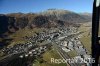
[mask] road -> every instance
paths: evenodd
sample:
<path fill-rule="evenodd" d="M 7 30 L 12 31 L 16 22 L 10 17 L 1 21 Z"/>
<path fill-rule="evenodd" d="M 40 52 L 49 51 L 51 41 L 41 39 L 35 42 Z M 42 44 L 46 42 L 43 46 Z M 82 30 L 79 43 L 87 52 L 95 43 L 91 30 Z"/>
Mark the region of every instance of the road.
<path fill-rule="evenodd" d="M 66 59 L 70 59 L 70 56 L 61 49 L 61 47 L 58 47 L 60 46 L 56 44 L 54 39 L 53 41 L 50 41 L 54 43 L 53 45 L 61 57 L 66 60 Z M 22 53 L 18 52 L 20 53 L 15 54 L 11 54 L 7 55 L 4 59 L 0 60 L 0 65 L 1 66 L 3 66 L 1 64 L 4 64 L 14 59 L 19 57 Z M 67 36 L 63 37 L 66 38 L 64 37 L 69 38 L 75 37 L 81 33 L 76 33 L 78 34 L 74 34 Z M 79 64 L 73 63 L 67 63 L 71 66 L 81 66 Z M 57 37 L 56 40 L 58 39 Z M 61 37 L 61 36 L 60 35 L 60 37 Z"/>
<path fill-rule="evenodd" d="M 23 53 L 11 54 L 7 55 L 7 56 L 0 60 L 0 66 L 5 66 L 11 61 L 14 59 L 19 58 L 20 55 L 24 53 L 22 52 Z"/>
<path fill-rule="evenodd" d="M 62 58 L 66 60 L 67 59 L 71 59 L 71 57 L 65 52 L 64 52 L 60 46 L 56 44 L 57 43 L 53 40 L 52 42 L 54 47 Z M 64 37 L 64 35 L 62 39 L 66 38 L 69 39 L 79 36 L 81 34 L 83 34 L 79 32 L 79 33 L 67 36 Z M 81 64 L 77 63 L 67 63 L 71 66 L 81 66 Z M 56 39 L 56 42 L 58 40 L 59 41 L 61 40 Z M 60 35 L 59 39 L 61 37 Z"/>

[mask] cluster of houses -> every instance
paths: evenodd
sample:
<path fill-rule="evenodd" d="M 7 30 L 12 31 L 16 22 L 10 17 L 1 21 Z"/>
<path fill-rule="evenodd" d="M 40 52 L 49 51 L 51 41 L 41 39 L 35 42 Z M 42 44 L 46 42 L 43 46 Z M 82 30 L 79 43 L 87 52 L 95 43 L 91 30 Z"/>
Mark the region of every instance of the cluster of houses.
<path fill-rule="evenodd" d="M 17 55 L 18 53 L 18 56 L 20 52 L 20 56 L 18 57 L 23 58 L 31 56 L 35 56 L 33 57 L 37 56 L 41 56 L 41 54 L 42 54 L 52 46 L 49 44 L 47 44 L 39 46 L 35 44 L 32 43 L 32 42 L 28 42 L 24 44 L 17 44 L 13 46 L 7 47 L 3 49 L 2 48 L 2 52 L 6 54 L 7 55 L 12 55 L 16 54 Z"/>
<path fill-rule="evenodd" d="M 61 48 L 66 52 L 67 52 L 71 51 L 76 50 L 78 55 L 83 55 L 87 54 L 87 51 L 79 40 L 72 40 L 74 41 L 68 40 L 70 41 L 62 41 L 60 44 Z"/>
<path fill-rule="evenodd" d="M 2 49 L 2 51 L 6 54 L 18 54 L 16 53 L 26 52 L 32 48 L 36 47 L 36 43 L 35 45 L 34 42 L 28 42 L 21 44 L 17 44 L 13 46 L 9 46 Z"/>
<path fill-rule="evenodd" d="M 38 42 L 42 43 L 44 41 L 51 41 L 52 39 L 52 37 L 53 39 L 55 35 L 59 35 L 59 33 L 55 32 L 51 33 L 47 32 L 39 32 L 41 33 L 36 33 L 36 34 L 30 37 L 26 37 L 24 38 L 30 41 L 33 41 L 37 43 Z"/>
<path fill-rule="evenodd" d="M 36 32 L 33 36 L 29 37 L 25 36 L 27 37 L 22 37 L 27 40 L 27 42 L 22 44 L 17 44 L 13 46 L 3 48 L 2 51 L 3 53 L 4 51 L 4 53 L 9 55 L 10 54 L 15 54 L 23 52 L 26 52 L 25 56 L 29 55 L 28 54 L 27 55 L 28 51 L 30 55 L 32 53 L 36 53 L 37 52 L 29 52 L 29 51 L 31 49 L 32 49 L 36 48 L 39 44 L 38 45 L 39 41 L 41 43 L 44 41 L 52 42 L 53 41 L 57 38 L 62 36 L 65 35 L 67 35 L 70 31 L 70 34 L 74 32 L 76 32 L 76 28 L 75 27 L 71 28 L 73 27 L 69 27 L 67 28 L 63 28 L 53 29 L 47 30 L 37 33 Z M 68 51 L 73 50 L 73 43 L 72 43 L 70 41 L 68 42 L 69 44 L 68 43 L 69 48 L 67 49 Z M 61 48 L 64 50 L 64 47 Z"/>
<path fill-rule="evenodd" d="M 76 37 L 73 37 L 77 31 L 77 28 L 73 27 L 68 27 L 70 28 L 59 28 L 58 30 L 54 29 L 47 30 L 37 33 L 36 32 L 33 36 L 29 37 L 28 38 L 27 36 L 23 38 L 29 41 L 28 42 L 21 44 L 16 44 L 16 45 L 4 48 L 1 50 L 6 54 L 16 54 L 21 52 L 25 52 L 18 57 L 22 58 L 32 56 L 41 56 L 41 54 L 45 52 L 51 45 L 52 44 L 48 44 L 41 46 L 39 46 L 39 42 L 42 43 L 44 41 L 53 42 L 51 41 L 57 42 L 57 46 L 58 44 L 59 46 L 63 51 L 68 52 L 75 50 L 76 51 L 78 56 L 76 56 L 76 58 L 79 57 L 83 57 L 85 58 L 91 56 L 87 54 L 87 51 L 82 44 L 79 39 L 81 36 L 81 34 Z M 61 40 L 64 39 L 63 41 Z M 59 40 L 56 40 L 57 39 Z"/>
<path fill-rule="evenodd" d="M 60 48 L 64 51 L 66 52 L 64 53 L 67 53 L 74 50 L 75 51 L 77 52 L 77 56 L 74 57 L 74 59 L 79 59 L 77 60 L 82 61 L 82 59 L 87 59 L 88 60 L 91 59 L 91 55 L 89 53 L 88 55 L 88 50 L 84 47 L 82 43 L 79 39 L 79 37 L 80 39 L 82 35 L 78 35 L 80 36 L 70 38 L 72 37 L 68 38 L 70 39 L 66 38 L 68 39 L 65 38 L 69 36 L 67 36 L 59 39 L 61 40 L 58 42 L 57 41 L 57 45 L 59 45 L 59 49 Z M 86 62 L 87 62 L 87 65 L 91 64 L 90 63 L 89 64 L 87 60 Z M 63 39 L 63 40 L 62 41 L 62 39 Z M 89 58 L 90 59 L 88 59 L 88 58 Z M 84 62 L 83 61 L 83 63 L 84 63 Z"/>
<path fill-rule="evenodd" d="M 36 57 L 37 56 L 41 56 L 41 54 L 42 54 L 47 50 L 47 46 L 45 45 L 43 46 L 37 47 L 31 50 L 26 53 L 23 54 L 18 57 L 22 58 L 32 56 Z"/>
<path fill-rule="evenodd" d="M 53 29 L 42 31 L 44 32 L 34 33 L 36 34 L 30 37 L 26 37 L 28 36 L 24 37 L 24 38 L 30 41 L 39 42 L 47 40 L 45 41 L 51 41 L 53 39 L 58 37 L 59 36 L 66 35 L 64 34 L 69 34 L 77 32 L 77 28 L 73 27 L 72 28 L 70 27 L 66 28 L 63 28 Z"/>

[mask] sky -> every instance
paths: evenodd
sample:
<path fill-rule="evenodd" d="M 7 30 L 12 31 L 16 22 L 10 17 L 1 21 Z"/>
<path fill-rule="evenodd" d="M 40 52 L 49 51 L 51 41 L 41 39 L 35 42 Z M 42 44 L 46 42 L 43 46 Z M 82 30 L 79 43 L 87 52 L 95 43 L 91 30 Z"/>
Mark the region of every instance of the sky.
<path fill-rule="evenodd" d="M 0 14 L 15 13 L 21 12 L 22 13 L 31 13 L 29 12 L 35 13 L 47 10 L 48 9 L 53 9 L 51 8 L 60 9 L 68 10 L 79 13 L 86 12 L 92 13 L 93 0 L 0 0 Z"/>

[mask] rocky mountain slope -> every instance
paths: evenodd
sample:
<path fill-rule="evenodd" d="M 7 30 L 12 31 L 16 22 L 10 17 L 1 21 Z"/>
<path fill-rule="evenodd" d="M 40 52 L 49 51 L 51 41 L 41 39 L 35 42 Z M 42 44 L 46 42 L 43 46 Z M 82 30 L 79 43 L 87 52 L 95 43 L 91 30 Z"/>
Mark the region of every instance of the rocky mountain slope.
<path fill-rule="evenodd" d="M 92 20 L 92 14 L 90 13 L 79 13 L 79 15 L 83 16 L 85 19 L 91 22 Z"/>
<path fill-rule="evenodd" d="M 74 23 L 81 23 L 79 22 L 83 23 L 81 22 L 87 22 L 91 21 L 91 16 L 93 15 L 89 14 L 84 14 L 86 13 L 79 14 L 71 11 L 65 10 L 61 10 L 53 9 L 49 9 L 45 11 L 44 11 L 38 14 L 41 14 L 47 16 L 51 19 L 53 19 L 51 20 L 55 19 L 67 22 Z M 87 19 L 87 17 L 88 17 L 88 18 Z"/>
<path fill-rule="evenodd" d="M 11 33 L 15 32 L 20 29 L 27 28 L 25 27 L 30 28 L 32 28 L 30 29 L 37 27 L 44 27 L 48 28 L 52 27 L 65 26 L 74 25 L 75 27 L 76 23 L 82 23 L 91 21 L 91 15 L 78 14 L 67 10 L 61 10 L 53 9 L 49 9 L 46 11 L 35 14 L 36 13 L 28 13 L 26 14 L 22 13 L 18 13 L 4 14 L 0 14 L 0 35 L 1 35 L 7 32 Z"/>

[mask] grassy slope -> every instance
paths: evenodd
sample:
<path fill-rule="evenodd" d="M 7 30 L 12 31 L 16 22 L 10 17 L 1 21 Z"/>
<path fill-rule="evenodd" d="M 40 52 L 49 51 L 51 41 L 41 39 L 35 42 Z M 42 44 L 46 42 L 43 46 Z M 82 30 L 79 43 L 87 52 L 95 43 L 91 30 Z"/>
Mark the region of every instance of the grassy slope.
<path fill-rule="evenodd" d="M 89 34 L 90 29 L 91 28 L 86 26 L 90 26 L 90 23 L 84 23 L 84 25 L 83 23 L 79 29 L 79 31 L 84 32 L 82 38 L 81 36 L 80 40 L 85 48 L 90 52 L 87 53 L 91 54 L 91 38 Z M 77 56 L 77 52 L 74 50 L 69 52 L 68 51 L 68 55 L 72 58 L 76 56 Z"/>
<path fill-rule="evenodd" d="M 28 36 L 29 37 L 35 34 L 35 32 L 41 32 L 41 31 L 45 29 L 43 28 L 38 28 L 30 29 L 24 28 L 26 29 L 22 29 L 11 35 L 9 37 L 13 39 L 13 40 L 9 46 L 14 45 L 20 43 L 24 43 L 28 40 L 23 39 L 23 37 Z"/>
<path fill-rule="evenodd" d="M 91 50 L 91 37 L 89 36 L 85 36 L 81 38 L 80 39 L 80 40 L 84 46 L 89 52 L 90 54 Z"/>
<path fill-rule="evenodd" d="M 81 36 L 80 40 L 84 46 L 89 52 L 90 55 L 91 53 L 91 36 L 89 35 L 90 29 L 92 27 L 86 27 L 87 25 L 91 25 L 87 23 L 84 24 L 80 27 L 79 31 L 83 31 L 84 32 L 82 38 Z"/>

